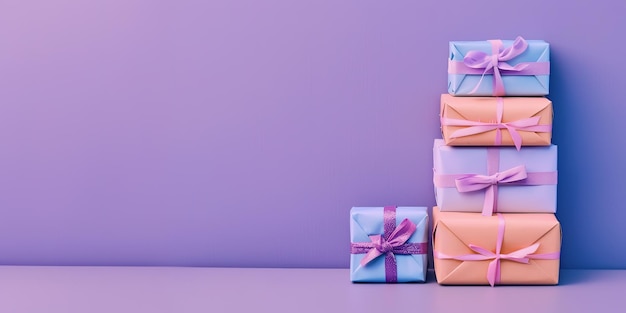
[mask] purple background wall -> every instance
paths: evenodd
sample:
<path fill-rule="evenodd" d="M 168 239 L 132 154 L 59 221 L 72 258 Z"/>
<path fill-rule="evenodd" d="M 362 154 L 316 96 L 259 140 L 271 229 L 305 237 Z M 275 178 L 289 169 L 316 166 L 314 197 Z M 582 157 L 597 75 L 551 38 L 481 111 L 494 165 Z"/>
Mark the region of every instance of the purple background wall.
<path fill-rule="evenodd" d="M 352 205 L 434 205 L 431 146 L 438 135 L 438 96 L 446 91 L 446 61 L 448 40 L 511 39 L 518 35 L 552 43 L 552 99 L 555 105 L 554 142 L 560 146 L 559 213 L 564 229 L 562 264 L 564 268 L 626 268 L 626 238 L 623 177 L 626 173 L 623 127 L 626 111 L 621 94 L 626 84 L 623 62 L 626 1 L 472 1 L 313 1 L 269 0 L 265 1 L 5 0 L 0 2 L 0 264 L 249 266 L 294 267 L 347 267 L 348 211 Z"/>

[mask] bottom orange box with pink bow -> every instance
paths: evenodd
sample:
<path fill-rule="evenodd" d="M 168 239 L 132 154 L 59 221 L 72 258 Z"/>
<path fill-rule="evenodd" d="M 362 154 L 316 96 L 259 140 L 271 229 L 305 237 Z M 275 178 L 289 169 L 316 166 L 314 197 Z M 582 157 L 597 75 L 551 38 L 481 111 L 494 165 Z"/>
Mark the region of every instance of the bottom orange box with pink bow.
<path fill-rule="evenodd" d="M 558 284 L 561 240 L 561 227 L 554 214 L 495 214 L 491 216 L 483 216 L 479 213 L 453 212 L 441 212 L 436 206 L 433 210 L 434 225 L 432 238 L 435 274 L 439 285 L 553 285 Z"/>

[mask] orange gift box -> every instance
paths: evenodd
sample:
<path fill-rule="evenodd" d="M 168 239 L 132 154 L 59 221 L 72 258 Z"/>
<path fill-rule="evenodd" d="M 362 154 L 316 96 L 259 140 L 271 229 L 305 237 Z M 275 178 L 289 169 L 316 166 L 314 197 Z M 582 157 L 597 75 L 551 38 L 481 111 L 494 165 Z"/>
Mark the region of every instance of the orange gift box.
<path fill-rule="evenodd" d="M 442 134 L 446 145 L 457 146 L 517 146 L 518 150 L 522 146 L 533 146 L 550 145 L 551 141 L 553 110 L 551 101 L 544 97 L 455 97 L 444 93 L 441 97 L 441 109 L 440 113 Z"/>
<path fill-rule="evenodd" d="M 559 258 L 561 243 L 561 227 L 554 214 L 529 214 L 497 214 L 490 216 L 483 216 L 479 213 L 455 212 L 441 212 L 434 206 L 433 211 L 434 228 L 432 240 L 435 272 L 438 283 L 444 285 L 554 285 L 559 283 Z"/>

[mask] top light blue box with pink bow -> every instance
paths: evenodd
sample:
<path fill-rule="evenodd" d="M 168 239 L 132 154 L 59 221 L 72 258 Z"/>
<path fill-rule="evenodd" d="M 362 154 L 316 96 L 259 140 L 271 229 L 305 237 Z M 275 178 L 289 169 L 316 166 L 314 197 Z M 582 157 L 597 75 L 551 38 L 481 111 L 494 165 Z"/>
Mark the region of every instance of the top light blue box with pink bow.
<path fill-rule="evenodd" d="M 460 41 L 451 41 L 448 68 L 448 92 L 455 96 L 544 96 L 549 94 L 550 59 L 549 44 L 542 40 L 525 40 L 521 36 L 514 40 Z"/>

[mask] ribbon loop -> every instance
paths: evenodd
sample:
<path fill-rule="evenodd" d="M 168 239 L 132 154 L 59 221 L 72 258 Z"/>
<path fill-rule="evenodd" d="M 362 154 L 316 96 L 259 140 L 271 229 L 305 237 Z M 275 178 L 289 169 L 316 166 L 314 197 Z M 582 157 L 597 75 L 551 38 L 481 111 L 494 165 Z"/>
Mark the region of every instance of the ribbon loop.
<path fill-rule="evenodd" d="M 501 96 L 505 95 L 504 87 L 500 71 L 513 72 L 519 72 L 524 70 L 529 65 L 523 64 L 513 66 L 505 62 L 520 55 L 525 52 L 529 44 L 519 35 L 510 47 L 502 50 L 502 40 L 489 40 L 492 46 L 492 54 L 490 55 L 482 51 L 472 50 L 467 53 L 462 62 L 468 67 L 476 69 L 484 69 L 480 79 L 476 86 L 469 94 L 474 94 L 480 86 L 486 74 L 492 70 L 494 77 L 493 96 Z"/>
<path fill-rule="evenodd" d="M 388 242 L 383 240 L 382 243 L 375 245 L 375 247 L 379 252 L 383 253 L 392 252 L 393 248 L 393 246 Z"/>

